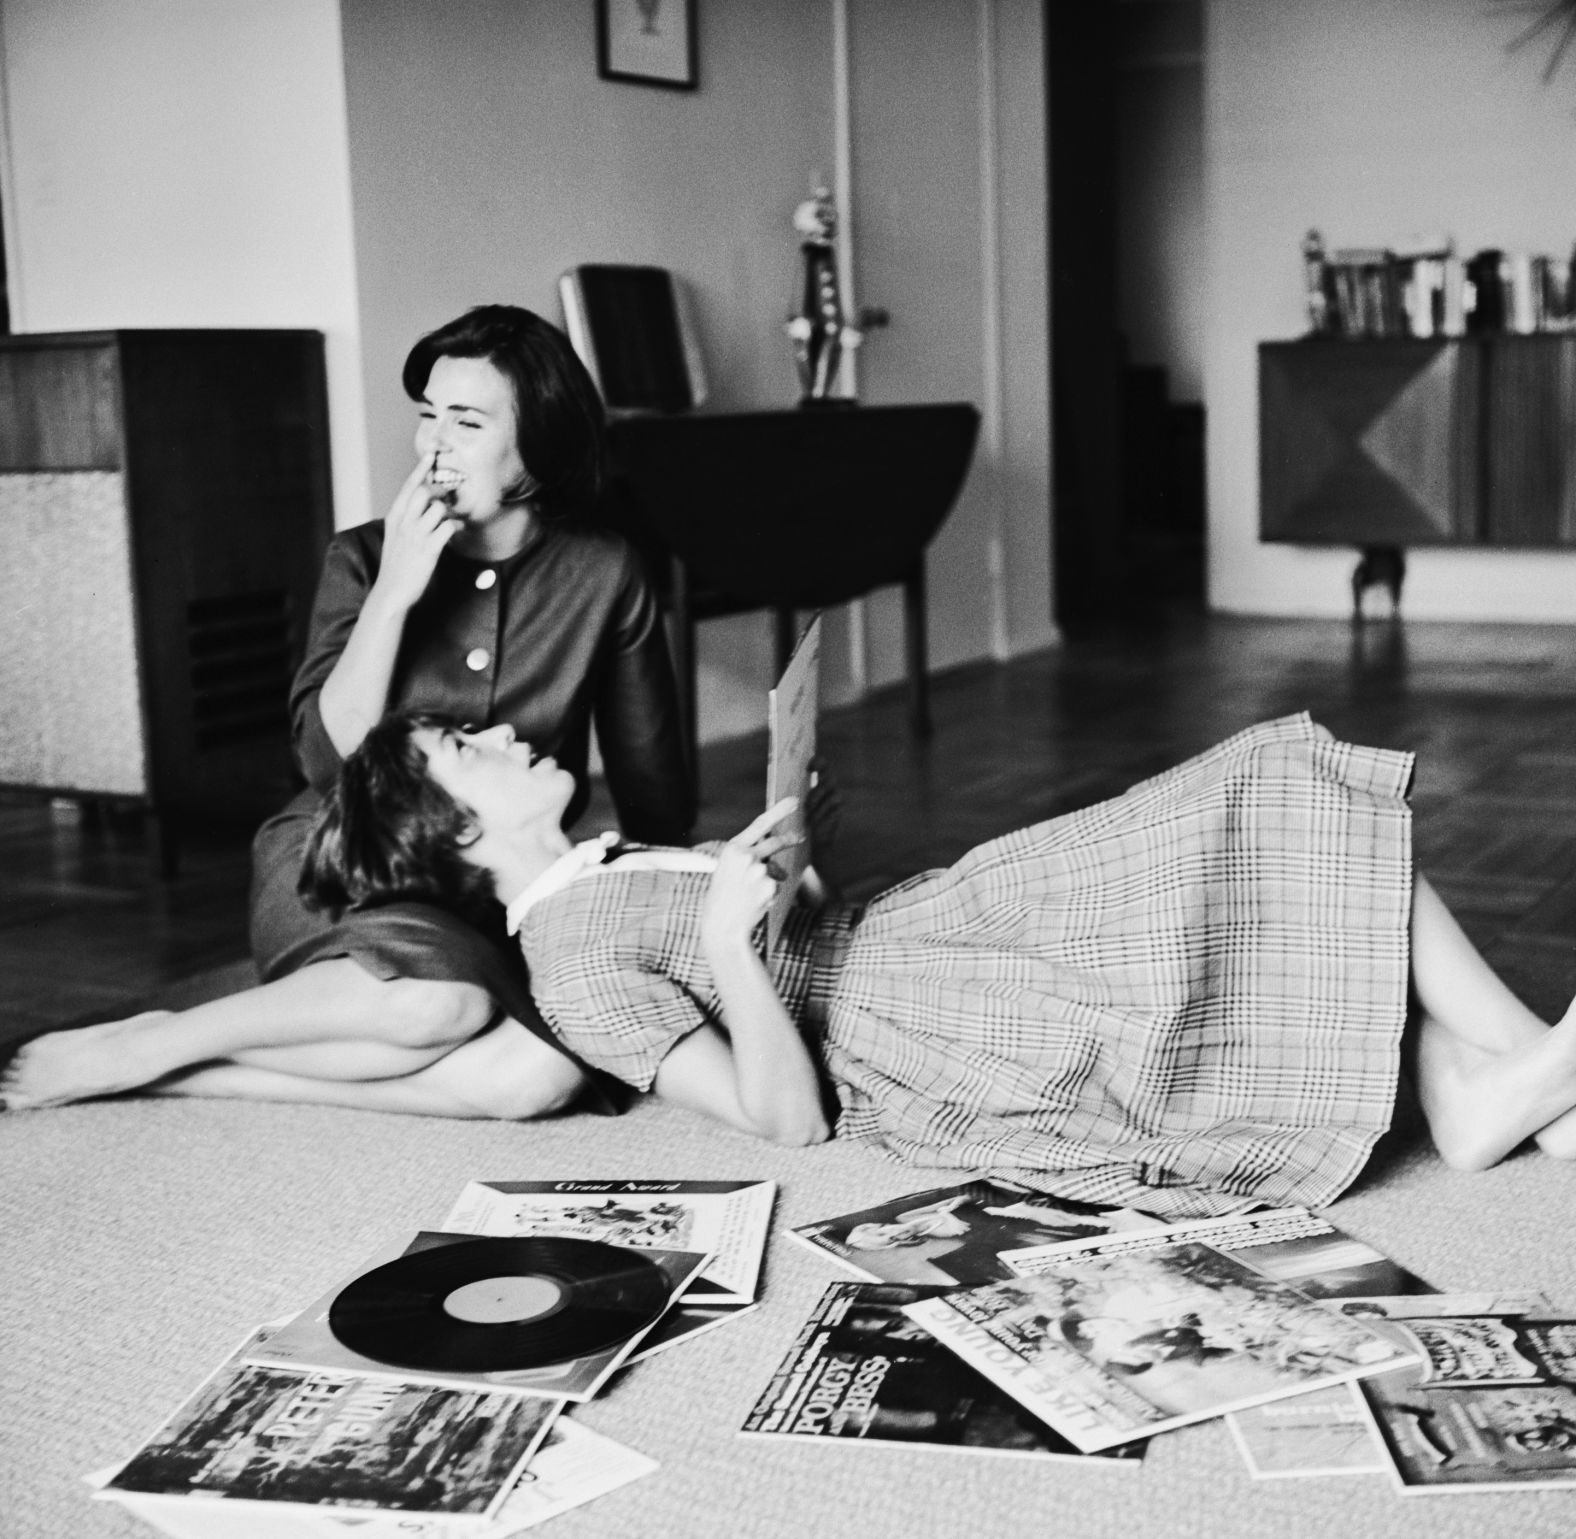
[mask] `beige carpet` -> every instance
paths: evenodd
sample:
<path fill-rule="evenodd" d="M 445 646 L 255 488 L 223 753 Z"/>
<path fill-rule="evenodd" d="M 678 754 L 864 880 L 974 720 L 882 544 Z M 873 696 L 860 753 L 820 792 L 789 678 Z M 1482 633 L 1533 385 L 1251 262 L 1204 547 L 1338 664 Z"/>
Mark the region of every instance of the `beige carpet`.
<path fill-rule="evenodd" d="M 781 1182 L 778 1225 L 797 1224 L 935 1183 L 851 1146 L 777 1151 L 669 1108 L 645 1103 L 617 1122 L 577 1115 L 539 1126 L 450 1123 L 321 1109 L 130 1100 L 0 1118 L 0 1282 L 0 1536 L 37 1539 L 146 1533 L 132 1517 L 88 1497 L 80 1476 L 125 1454 L 204 1377 L 251 1324 L 304 1305 L 386 1241 L 439 1222 L 468 1178 L 773 1176 Z M 1576 1531 L 1576 1493 L 1405 1498 L 1376 1476 L 1253 1483 L 1221 1423 L 1204 1424 L 1156 1439 L 1139 1469 L 1038 1466 L 1012 1458 L 867 1447 L 786 1445 L 740 1440 L 735 1431 L 823 1285 L 843 1273 L 780 1235 L 770 1249 L 761 1310 L 630 1370 L 578 1415 L 588 1424 L 660 1460 L 661 1471 L 547 1526 L 561 1539 L 754 1539 L 996 1536 L 1272 1536 L 1276 1539 L 1550 1536 Z M 1482 1177 L 1456 1176 L 1414 1148 L 1331 1212 L 1337 1221 L 1444 1289 L 1534 1287 L 1576 1306 L 1576 1170 L 1527 1154 Z"/>

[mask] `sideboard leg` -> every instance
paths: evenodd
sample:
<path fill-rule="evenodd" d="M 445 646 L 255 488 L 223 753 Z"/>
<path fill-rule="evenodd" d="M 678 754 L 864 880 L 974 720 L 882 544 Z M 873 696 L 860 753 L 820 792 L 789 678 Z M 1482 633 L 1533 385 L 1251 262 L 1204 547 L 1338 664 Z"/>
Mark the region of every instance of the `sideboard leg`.
<path fill-rule="evenodd" d="M 1352 573 L 1353 623 L 1360 623 L 1364 620 L 1363 597 L 1370 587 L 1383 587 L 1389 591 L 1391 602 L 1391 619 L 1399 619 L 1406 564 L 1404 548 L 1394 545 L 1368 545 L 1359 548 L 1359 559 Z"/>

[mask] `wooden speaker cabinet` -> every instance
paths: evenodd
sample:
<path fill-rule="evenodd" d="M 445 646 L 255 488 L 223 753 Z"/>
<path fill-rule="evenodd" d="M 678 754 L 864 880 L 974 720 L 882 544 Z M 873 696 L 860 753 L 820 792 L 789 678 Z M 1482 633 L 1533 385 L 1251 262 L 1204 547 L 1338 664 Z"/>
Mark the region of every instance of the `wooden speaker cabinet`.
<path fill-rule="evenodd" d="M 1261 540 L 1315 544 L 1492 546 L 1502 548 L 1560 548 L 1576 544 L 1576 334 L 1497 335 L 1421 340 L 1319 339 L 1260 345 Z"/>
<path fill-rule="evenodd" d="M 323 346 L 320 333 L 294 330 L 126 330 L 0 337 L 0 778 L 1 785 L 134 802 L 155 813 L 167 868 L 178 823 L 194 817 L 257 817 L 282 804 L 293 784 L 286 697 L 307 621 L 322 550 L 332 527 Z"/>

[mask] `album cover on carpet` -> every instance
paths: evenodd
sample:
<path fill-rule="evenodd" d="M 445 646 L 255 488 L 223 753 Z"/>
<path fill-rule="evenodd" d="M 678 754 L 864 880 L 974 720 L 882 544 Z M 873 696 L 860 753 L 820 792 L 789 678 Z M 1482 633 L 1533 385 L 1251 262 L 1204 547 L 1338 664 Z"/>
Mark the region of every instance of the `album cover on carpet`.
<path fill-rule="evenodd" d="M 1388 1472 L 1390 1464 L 1355 1383 L 1299 1395 L 1230 1414 L 1225 1418 L 1253 1478 Z M 1548 1299 L 1539 1292 L 1507 1290 L 1449 1294 L 1343 1297 L 1329 1304 L 1349 1315 L 1369 1320 L 1430 1321 L 1442 1316 L 1509 1316 L 1548 1312 Z M 1421 1353 L 1423 1346 L 1414 1334 L 1402 1338 Z M 1474 1326 L 1493 1323 L 1475 1317 Z"/>
<path fill-rule="evenodd" d="M 1236 1445 L 1253 1479 L 1384 1473 L 1390 1466 L 1375 1435 L 1356 1384 L 1344 1383 L 1230 1413 L 1226 1419 Z"/>
<path fill-rule="evenodd" d="M 455 1387 L 496 1386 L 542 1397 L 587 1401 L 632 1353 L 707 1263 L 704 1254 L 662 1250 L 637 1251 L 558 1237 L 511 1239 L 422 1231 L 405 1245 L 396 1245 L 370 1259 L 248 1356 L 253 1363 L 387 1377 Z M 436 1265 L 467 1247 L 527 1247 L 503 1252 L 504 1265 L 483 1258 L 472 1281 L 461 1273 L 392 1292 L 393 1313 L 348 1331 L 343 1302 L 389 1268 L 426 1256 Z M 535 1314 L 517 1326 L 518 1311 L 500 1318 L 492 1283 L 523 1267 L 529 1275 L 537 1253 L 544 1257 Z M 559 1258 L 581 1254 L 574 1247 L 612 1254 L 619 1272 L 585 1279 L 565 1273 Z M 455 1320 L 441 1305 L 456 1294 L 475 1299 L 481 1318 Z M 511 1362 L 507 1353 L 518 1349 L 528 1359 Z M 611 1281 L 613 1295 L 597 1287 Z M 588 1340 L 581 1325 L 593 1327 Z"/>
<path fill-rule="evenodd" d="M 1413 1365 L 1363 1382 L 1362 1391 L 1374 1428 L 1387 1453 L 1396 1485 L 1409 1495 L 1518 1490 L 1576 1488 L 1576 1388 L 1554 1381 L 1511 1387 L 1424 1387 L 1420 1380 L 1425 1370 Z"/>
<path fill-rule="evenodd" d="M 1013 1275 L 1033 1275 L 1044 1262 L 1072 1254 L 1111 1254 L 1161 1248 L 1182 1241 L 1196 1241 L 1232 1257 L 1268 1277 L 1287 1283 L 1316 1298 L 1425 1294 L 1433 1291 L 1431 1286 L 1377 1250 L 1306 1209 L 1291 1207 L 1228 1217 L 1171 1224 L 1143 1232 L 1075 1240 L 1006 1253 L 1002 1259 Z"/>
<path fill-rule="evenodd" d="M 441 1227 L 445 1232 L 500 1236 L 562 1235 L 633 1247 L 710 1253 L 708 1265 L 680 1302 L 711 1305 L 755 1302 L 776 1189 L 775 1181 L 633 1180 L 560 1179 L 524 1181 L 473 1181 L 467 1185 Z"/>
<path fill-rule="evenodd" d="M 1175 1243 L 1161 1249 L 1074 1254 L 1044 1259 L 1035 1275 L 951 1293 L 907 1306 L 906 1312 L 1079 1448 L 1090 1452 L 1257 1404 L 1387 1370 L 1413 1357 L 1380 1332 L 1219 1251 L 1198 1243 Z"/>
<path fill-rule="evenodd" d="M 177 1497 L 110 1492 L 105 1494 L 152 1528 L 176 1539 L 322 1539 L 326 1535 L 354 1535 L 356 1539 L 508 1539 L 658 1470 L 658 1462 L 564 1415 L 554 1418 L 545 1437 L 491 1518 L 358 1512 L 336 1517 L 313 1507 L 190 1500 Z M 117 1472 L 114 1466 L 86 1478 L 95 1490 L 104 1487 Z"/>
<path fill-rule="evenodd" d="M 1137 1466 L 1144 1444 L 1135 1442 L 1105 1454 L 1086 1455 L 1035 1417 L 902 1312 L 905 1306 L 945 1291 L 937 1286 L 838 1282 L 828 1288 L 745 1421 L 743 1434 L 843 1444 L 884 1444 Z"/>
<path fill-rule="evenodd" d="M 386 1514 L 486 1518 L 495 1512 L 549 1429 L 560 1403 L 508 1390 L 476 1387 L 458 1388 L 386 1377 L 265 1366 L 249 1360 L 252 1351 L 267 1346 L 266 1332 L 256 1332 L 127 1460 L 95 1495 L 111 1499 L 122 1495 L 290 1505 L 346 1515 Z"/>
<path fill-rule="evenodd" d="M 671 1308 L 644 1337 L 626 1361 L 631 1364 L 643 1360 L 754 1313 L 759 1306 L 755 1304 L 733 1304 L 713 1306 L 678 1304 Z"/>
<path fill-rule="evenodd" d="M 998 1258 L 1002 1252 L 1103 1237 L 1126 1231 L 1162 1229 L 1161 1220 L 1128 1209 L 1058 1200 L 1010 1184 L 981 1179 L 923 1191 L 790 1229 L 790 1237 L 824 1254 L 867 1281 L 915 1284 L 976 1284 L 1007 1279 L 1015 1274 Z"/>

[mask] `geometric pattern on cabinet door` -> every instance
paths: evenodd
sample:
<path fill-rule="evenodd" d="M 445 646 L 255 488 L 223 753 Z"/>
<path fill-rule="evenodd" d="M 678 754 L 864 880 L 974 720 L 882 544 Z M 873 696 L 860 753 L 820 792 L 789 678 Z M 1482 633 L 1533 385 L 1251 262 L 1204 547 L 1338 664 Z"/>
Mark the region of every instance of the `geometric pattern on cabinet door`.
<path fill-rule="evenodd" d="M 1371 422 L 1358 441 L 1368 458 L 1392 479 L 1426 521 L 1430 533 L 1436 538 L 1447 538 L 1455 531 L 1454 491 L 1459 479 L 1453 474 L 1456 420 L 1455 405 L 1459 349 L 1444 349 L 1402 388 Z"/>
<path fill-rule="evenodd" d="M 16 472 L 0 474 L 0 534 L 7 556 L 0 564 L 0 783 L 122 795 L 147 794 L 144 741 L 131 577 L 131 553 L 122 475 L 118 472 Z"/>
<path fill-rule="evenodd" d="M 1467 521 L 1465 502 L 1472 498 L 1472 478 L 1462 474 L 1464 443 L 1475 424 L 1462 390 L 1468 378 L 1459 367 L 1460 350 L 1452 347 L 1345 343 L 1262 354 L 1264 486 L 1263 533 L 1270 537 L 1362 543 L 1436 543 L 1452 541 Z"/>

